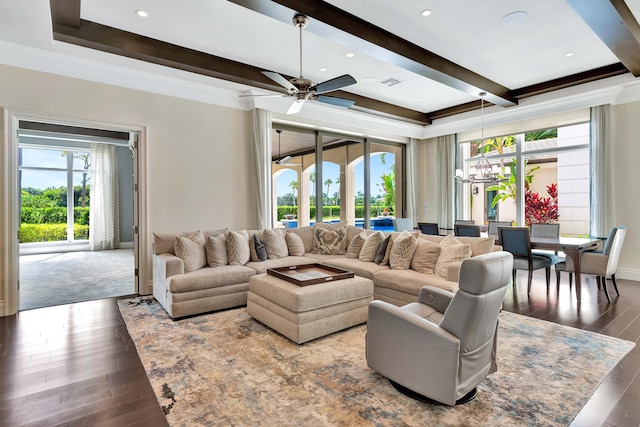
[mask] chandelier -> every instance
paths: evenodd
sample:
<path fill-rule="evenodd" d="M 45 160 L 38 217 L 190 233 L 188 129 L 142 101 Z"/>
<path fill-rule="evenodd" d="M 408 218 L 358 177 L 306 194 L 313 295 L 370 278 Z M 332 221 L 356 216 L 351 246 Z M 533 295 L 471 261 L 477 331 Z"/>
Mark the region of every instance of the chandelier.
<path fill-rule="evenodd" d="M 491 184 L 506 181 L 509 179 L 500 176 L 498 172 L 494 172 L 493 168 L 489 161 L 486 157 L 484 147 L 485 142 L 484 135 L 484 97 L 486 96 L 486 92 L 480 92 L 479 95 L 481 98 L 481 133 L 480 158 L 475 165 L 475 171 L 465 178 L 462 169 L 456 169 L 456 174 L 455 178 L 457 182 L 474 184 L 479 183 L 488 183 Z"/>

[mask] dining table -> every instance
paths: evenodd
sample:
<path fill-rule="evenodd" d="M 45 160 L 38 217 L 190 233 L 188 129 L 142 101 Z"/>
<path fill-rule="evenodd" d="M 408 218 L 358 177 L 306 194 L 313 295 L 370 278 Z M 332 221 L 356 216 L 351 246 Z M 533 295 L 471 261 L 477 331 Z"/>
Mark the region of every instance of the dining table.
<path fill-rule="evenodd" d="M 600 239 L 565 237 L 536 237 L 530 236 L 531 249 L 536 249 L 556 251 L 563 251 L 567 257 L 572 259 L 573 263 L 576 283 L 576 293 L 577 301 L 580 302 L 581 298 L 581 268 L 580 264 L 581 254 L 586 251 L 598 249 L 601 243 Z"/>

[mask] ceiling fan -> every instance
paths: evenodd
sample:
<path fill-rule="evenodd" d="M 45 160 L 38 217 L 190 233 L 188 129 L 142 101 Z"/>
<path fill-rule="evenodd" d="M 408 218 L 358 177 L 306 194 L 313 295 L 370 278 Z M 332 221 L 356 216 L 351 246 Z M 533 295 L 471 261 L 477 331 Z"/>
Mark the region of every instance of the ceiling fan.
<path fill-rule="evenodd" d="M 280 129 L 276 129 L 276 131 L 278 135 L 278 159 L 273 162 L 274 164 L 278 165 L 299 166 L 301 165 L 299 164 L 288 163 L 292 160 L 293 157 L 288 155 L 284 157 L 281 157 L 281 136 L 282 130 Z"/>
<path fill-rule="evenodd" d="M 288 93 L 284 95 L 240 95 L 240 97 L 273 97 L 286 96 L 293 97 L 294 100 L 287 111 L 287 114 L 294 114 L 300 111 L 305 101 L 312 100 L 340 107 L 348 108 L 354 105 L 356 101 L 324 95 L 323 94 L 343 88 L 356 83 L 356 80 L 351 76 L 347 74 L 331 79 L 321 83 L 316 83 L 309 79 L 304 78 L 302 74 L 302 29 L 308 24 L 308 17 L 301 14 L 296 14 L 293 19 L 293 24 L 299 28 L 300 36 L 300 72 L 299 77 L 288 80 L 280 74 L 270 71 L 263 71 L 261 73 L 286 89 Z"/>

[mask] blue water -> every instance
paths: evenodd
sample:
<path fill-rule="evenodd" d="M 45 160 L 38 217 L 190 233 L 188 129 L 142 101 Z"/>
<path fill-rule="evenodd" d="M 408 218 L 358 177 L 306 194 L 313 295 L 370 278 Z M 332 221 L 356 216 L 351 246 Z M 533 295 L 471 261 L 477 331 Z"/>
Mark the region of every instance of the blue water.
<path fill-rule="evenodd" d="M 375 218 L 370 220 L 371 228 L 373 230 L 386 232 L 390 232 L 394 231 L 392 219 L 390 218 Z M 288 228 L 297 228 L 298 225 L 297 220 L 288 220 L 282 222 Z M 355 227 L 364 228 L 364 220 L 360 219 L 355 221 Z M 339 223 L 339 220 L 332 220 L 330 221 L 326 221 L 326 223 Z M 315 222 L 311 220 L 310 225 L 313 226 Z"/>

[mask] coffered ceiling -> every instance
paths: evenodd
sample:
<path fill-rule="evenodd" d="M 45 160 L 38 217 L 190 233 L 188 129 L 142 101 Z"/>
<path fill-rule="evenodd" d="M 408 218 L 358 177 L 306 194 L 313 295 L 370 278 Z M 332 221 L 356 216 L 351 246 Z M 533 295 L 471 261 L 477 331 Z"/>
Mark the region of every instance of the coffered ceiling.
<path fill-rule="evenodd" d="M 348 73 L 358 82 L 329 95 L 355 100 L 353 110 L 390 117 L 407 122 L 428 125 L 434 120 L 480 108 L 479 91 L 487 92 L 487 102 L 506 108 L 517 105 L 524 98 L 584 83 L 625 74 L 640 77 L 640 0 L 490 0 L 486 1 L 408 0 L 327 0 L 48 0 L 5 0 L 0 8 L 0 39 L 40 47 L 52 42 L 58 50 L 62 45 L 83 47 L 65 53 L 89 56 L 108 63 L 114 55 L 159 65 L 154 72 L 204 82 L 233 90 L 236 94 L 283 94 L 287 91 L 260 72 L 266 70 L 297 78 L 300 66 L 298 30 L 290 21 L 297 12 L 311 18 L 302 35 L 302 74 L 318 83 Z M 285 110 L 290 98 L 274 99 Z M 135 11 L 144 10 L 149 16 L 138 16 Z M 390 80 L 398 83 L 390 86 L 382 83 Z M 425 10 L 432 12 L 428 17 L 420 14 Z"/>

